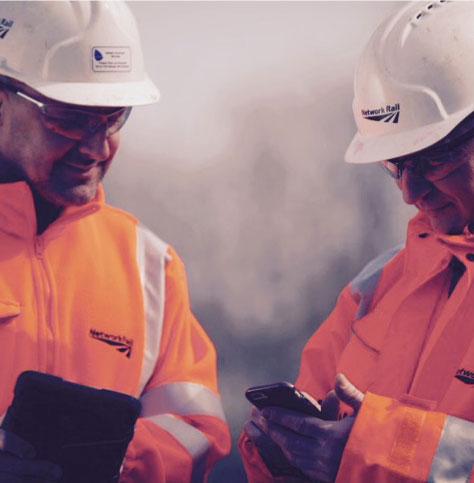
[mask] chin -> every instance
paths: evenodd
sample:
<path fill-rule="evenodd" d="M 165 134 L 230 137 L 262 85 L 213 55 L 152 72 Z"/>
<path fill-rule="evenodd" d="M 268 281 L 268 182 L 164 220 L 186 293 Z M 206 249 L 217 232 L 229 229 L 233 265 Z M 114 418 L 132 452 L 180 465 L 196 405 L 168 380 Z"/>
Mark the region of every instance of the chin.
<path fill-rule="evenodd" d="M 87 203 L 94 199 L 97 191 L 98 183 L 91 183 L 87 184 L 79 185 L 71 187 L 62 187 L 59 189 L 56 187 L 52 187 L 39 191 L 39 193 L 44 199 L 57 206 L 67 207 L 68 206 L 79 206 Z"/>
<path fill-rule="evenodd" d="M 67 191 L 61 196 L 68 205 L 82 205 L 87 203 L 93 200 L 96 194 L 97 190 L 97 185 L 92 186 L 80 186 Z"/>

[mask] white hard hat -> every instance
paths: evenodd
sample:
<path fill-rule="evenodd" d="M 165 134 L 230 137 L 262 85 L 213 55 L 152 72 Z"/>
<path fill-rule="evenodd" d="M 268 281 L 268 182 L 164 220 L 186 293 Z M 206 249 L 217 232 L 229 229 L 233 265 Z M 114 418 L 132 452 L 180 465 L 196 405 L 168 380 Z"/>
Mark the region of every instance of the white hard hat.
<path fill-rule="evenodd" d="M 427 2 L 412 2 L 381 24 L 370 39 L 363 53 L 355 74 L 353 110 L 358 130 L 346 152 L 345 161 L 352 163 L 368 163 L 397 157 L 418 151 L 431 145 L 442 139 L 458 124 L 474 110 L 474 2 L 466 1 L 454 2 L 439 0 Z"/>
<path fill-rule="evenodd" d="M 126 4 L 120 1 L 0 1 L 0 74 L 19 80 L 50 98 L 67 103 L 96 106 L 129 106 L 154 103 L 159 99 L 158 90 L 145 73 L 143 57 L 138 32 L 132 13 Z"/>

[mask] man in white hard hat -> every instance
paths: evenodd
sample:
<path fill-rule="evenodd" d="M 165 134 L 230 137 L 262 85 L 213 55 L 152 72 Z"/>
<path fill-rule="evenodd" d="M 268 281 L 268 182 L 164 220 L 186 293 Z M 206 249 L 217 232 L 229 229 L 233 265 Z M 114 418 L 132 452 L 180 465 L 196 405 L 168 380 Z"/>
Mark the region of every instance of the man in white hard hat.
<path fill-rule="evenodd" d="M 472 481 L 474 475 L 474 117 L 474 2 L 411 2 L 381 24 L 370 39 L 356 70 L 353 108 L 358 130 L 346 153 L 346 161 L 353 163 L 379 162 L 396 181 L 405 202 L 417 206 L 418 214 L 409 222 L 405 246 L 387 251 L 368 264 L 343 290 L 333 312 L 305 345 L 296 386 L 322 402 L 322 419 L 274 407 L 255 412 L 240 438 L 240 447 L 250 481 L 285 480 L 285 473 L 292 481 L 305 479 L 342 482 L 415 481 Z"/>
<path fill-rule="evenodd" d="M 112 390 L 140 398 L 143 408 L 122 465 L 120 482 L 203 481 L 214 463 L 229 451 L 230 439 L 217 388 L 215 348 L 190 310 L 183 265 L 175 251 L 137 222 L 134 217 L 106 204 L 100 183 L 119 145 L 119 133 L 133 106 L 157 102 L 158 92 L 144 70 L 142 53 L 134 18 L 124 2 L 0 2 L 0 327 L 0 419 L 10 405 L 17 376 L 28 369 L 58 376 L 79 384 Z M 12 433 L 0 428 L 0 481 L 57 481 L 61 471 L 49 462 L 35 459 L 33 447 Z"/>

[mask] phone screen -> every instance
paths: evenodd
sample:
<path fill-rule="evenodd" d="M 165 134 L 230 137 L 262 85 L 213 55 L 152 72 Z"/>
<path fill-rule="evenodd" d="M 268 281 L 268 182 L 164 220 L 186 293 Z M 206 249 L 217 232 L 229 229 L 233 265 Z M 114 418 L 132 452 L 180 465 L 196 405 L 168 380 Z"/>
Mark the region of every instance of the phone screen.
<path fill-rule="evenodd" d="M 290 383 L 285 381 L 266 385 L 251 387 L 245 393 L 246 398 L 255 406 L 259 409 L 271 406 L 279 407 L 305 413 L 313 416 L 320 417 L 321 413 L 321 408 L 318 402 L 309 398 Z"/>

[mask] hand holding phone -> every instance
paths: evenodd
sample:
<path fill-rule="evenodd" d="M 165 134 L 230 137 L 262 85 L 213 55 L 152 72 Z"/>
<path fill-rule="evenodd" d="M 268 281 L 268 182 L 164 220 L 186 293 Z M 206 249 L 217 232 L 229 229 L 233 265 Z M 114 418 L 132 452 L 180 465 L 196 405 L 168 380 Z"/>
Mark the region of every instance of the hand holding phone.
<path fill-rule="evenodd" d="M 284 381 L 270 384 L 252 387 L 246 390 L 245 395 L 250 402 L 259 409 L 271 406 L 275 406 L 300 412 L 317 417 L 321 417 L 321 407 L 318 402 L 297 389 L 293 384 Z"/>
<path fill-rule="evenodd" d="M 286 382 L 278 382 L 276 383 L 252 387 L 246 390 L 245 395 L 248 400 L 256 407 L 261 410 L 267 407 L 274 406 L 299 412 L 311 416 L 320 417 L 321 413 L 321 408 L 318 402 L 296 389 L 293 384 Z M 245 427 L 245 431 L 258 450 L 260 455 L 271 474 L 275 477 L 279 477 L 283 476 L 296 478 L 300 481 L 308 481 L 307 477 L 296 467 L 288 461 L 281 448 L 252 421 L 249 421 Z"/>

